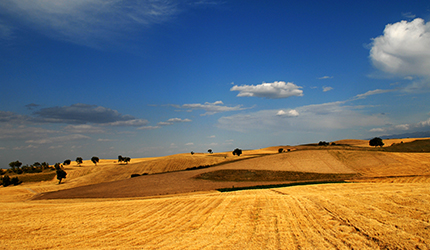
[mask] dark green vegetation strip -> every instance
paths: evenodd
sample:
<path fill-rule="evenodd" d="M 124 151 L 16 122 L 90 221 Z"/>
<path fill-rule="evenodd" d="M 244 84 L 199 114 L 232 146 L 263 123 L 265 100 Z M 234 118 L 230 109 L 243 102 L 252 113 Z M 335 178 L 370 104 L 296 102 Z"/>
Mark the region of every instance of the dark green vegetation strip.
<path fill-rule="evenodd" d="M 358 176 L 355 174 L 347 174 L 325 173 L 300 172 L 290 171 L 281 171 L 259 170 L 242 170 L 227 169 L 223 170 L 218 170 L 216 171 L 203 173 L 193 178 L 216 181 L 281 181 L 301 181 L 324 180 L 342 180 L 352 178 Z"/>
<path fill-rule="evenodd" d="M 266 189 L 277 188 L 294 186 L 309 185 L 321 184 L 340 183 L 349 183 L 342 180 L 340 181 L 317 181 L 299 182 L 282 184 L 264 185 L 260 185 L 244 187 L 239 187 L 225 188 L 217 189 L 217 191 L 222 192 L 230 192 L 244 190 Z"/>

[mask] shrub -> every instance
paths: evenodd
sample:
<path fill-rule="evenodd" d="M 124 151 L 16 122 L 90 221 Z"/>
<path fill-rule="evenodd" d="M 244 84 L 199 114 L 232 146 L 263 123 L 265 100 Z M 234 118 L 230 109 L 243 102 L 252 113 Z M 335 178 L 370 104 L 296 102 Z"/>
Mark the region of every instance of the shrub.
<path fill-rule="evenodd" d="M 284 151 L 284 149 L 283 148 L 279 148 L 278 151 L 278 153 L 283 153 Z"/>

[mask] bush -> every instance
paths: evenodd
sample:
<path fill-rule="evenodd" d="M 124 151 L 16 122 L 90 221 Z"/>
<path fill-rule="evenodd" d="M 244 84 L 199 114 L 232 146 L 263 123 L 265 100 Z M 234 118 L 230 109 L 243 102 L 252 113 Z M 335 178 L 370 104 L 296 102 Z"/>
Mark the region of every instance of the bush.
<path fill-rule="evenodd" d="M 284 149 L 283 148 L 279 148 L 278 151 L 278 153 L 283 153 L 284 151 Z"/>

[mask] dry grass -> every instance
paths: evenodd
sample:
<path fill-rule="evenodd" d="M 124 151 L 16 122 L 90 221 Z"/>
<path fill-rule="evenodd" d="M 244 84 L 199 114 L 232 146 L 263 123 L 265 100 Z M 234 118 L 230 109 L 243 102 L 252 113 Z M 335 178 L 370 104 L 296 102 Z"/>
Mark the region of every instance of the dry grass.
<path fill-rule="evenodd" d="M 62 200 L 3 203 L 0 212 L 2 219 L 0 226 L 0 245 L 5 249 L 183 249 L 376 249 L 430 249 L 430 189 L 428 183 L 387 184 L 366 184 L 332 184 L 222 193 L 201 194 L 154 199 L 128 200 Z"/>
<path fill-rule="evenodd" d="M 246 151 L 239 158 L 228 153 L 204 154 L 187 154 L 148 159 L 133 159 L 129 165 L 120 165 L 114 160 L 103 160 L 96 166 L 86 160 L 81 167 L 74 163 L 66 168 L 68 175 L 65 184 L 58 185 L 56 180 L 24 184 L 14 187 L 0 188 L 0 249 L 226 249 L 430 249 L 430 153 L 392 153 L 376 151 L 334 150 L 308 150 L 277 154 L 278 146 L 254 151 Z M 214 191 L 200 193 L 140 198 L 49 200 L 30 200 L 35 194 L 92 184 L 112 186 L 108 181 L 116 180 L 118 185 L 113 188 L 119 189 L 129 181 L 145 183 L 149 178 L 162 175 L 152 175 L 129 179 L 131 174 L 171 172 L 171 176 L 187 175 L 190 179 L 198 173 L 210 172 L 218 169 L 254 171 L 297 171 L 317 173 L 361 174 L 365 179 L 355 180 L 356 183 L 301 186 L 221 193 Z M 175 179 L 163 184 L 157 181 L 152 185 L 166 185 L 178 192 L 180 182 L 187 184 L 187 179 Z M 217 167 L 192 171 L 174 172 L 191 167 L 224 163 Z M 357 141 L 356 146 L 366 147 Z M 259 158 L 253 158 L 260 155 L 267 155 Z M 248 160 L 235 161 L 244 158 Z"/>

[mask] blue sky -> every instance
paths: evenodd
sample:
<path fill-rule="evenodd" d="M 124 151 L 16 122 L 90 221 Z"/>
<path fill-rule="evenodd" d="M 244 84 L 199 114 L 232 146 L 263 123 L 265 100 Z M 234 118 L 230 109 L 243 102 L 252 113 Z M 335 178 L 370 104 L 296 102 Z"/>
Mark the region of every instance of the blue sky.
<path fill-rule="evenodd" d="M 25 164 L 47 161 L 51 164 L 80 156 L 87 160 L 95 155 L 101 158 L 116 158 L 119 154 L 136 158 L 188 152 L 231 151 L 235 148 L 249 149 L 343 139 L 363 139 L 375 136 L 429 130 L 430 122 L 430 1 L 219 1 L 205 0 L 163 1 L 77 0 L 2 0 L 0 6 L 0 166 L 5 168 L 9 162 L 19 160 Z"/>

